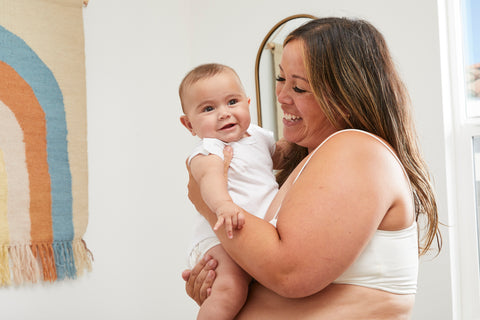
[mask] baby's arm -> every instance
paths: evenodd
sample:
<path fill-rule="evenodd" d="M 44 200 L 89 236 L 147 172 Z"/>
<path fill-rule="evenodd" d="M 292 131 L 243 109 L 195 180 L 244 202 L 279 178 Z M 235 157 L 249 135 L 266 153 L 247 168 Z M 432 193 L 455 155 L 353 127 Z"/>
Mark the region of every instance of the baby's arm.
<path fill-rule="evenodd" d="M 193 158 L 190 163 L 190 167 L 192 175 L 199 184 L 202 197 L 211 210 L 216 213 L 218 220 L 213 230 L 217 230 L 223 224 L 225 224 L 226 231 L 229 238 L 233 238 L 233 229 L 241 229 L 244 224 L 244 217 L 240 209 L 232 200 L 228 192 L 227 185 L 227 180 L 224 171 L 224 163 L 222 159 L 215 155 L 211 154 L 209 155 L 198 155 Z"/>

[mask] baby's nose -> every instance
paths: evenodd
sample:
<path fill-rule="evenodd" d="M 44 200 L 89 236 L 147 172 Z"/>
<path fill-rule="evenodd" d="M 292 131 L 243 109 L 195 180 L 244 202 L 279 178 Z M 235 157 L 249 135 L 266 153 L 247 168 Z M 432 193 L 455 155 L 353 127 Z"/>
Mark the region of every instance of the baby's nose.
<path fill-rule="evenodd" d="M 221 119 L 225 119 L 231 116 L 230 110 L 226 107 L 222 107 L 219 111 L 219 118 Z"/>

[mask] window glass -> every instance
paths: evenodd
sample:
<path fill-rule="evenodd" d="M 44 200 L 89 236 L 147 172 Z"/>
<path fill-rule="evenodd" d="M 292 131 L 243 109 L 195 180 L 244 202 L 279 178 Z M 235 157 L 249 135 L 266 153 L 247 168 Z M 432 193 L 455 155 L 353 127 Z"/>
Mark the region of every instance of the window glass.
<path fill-rule="evenodd" d="M 464 63 L 466 83 L 467 117 L 480 117 L 480 0 L 463 0 L 463 6 L 464 50 Z"/>

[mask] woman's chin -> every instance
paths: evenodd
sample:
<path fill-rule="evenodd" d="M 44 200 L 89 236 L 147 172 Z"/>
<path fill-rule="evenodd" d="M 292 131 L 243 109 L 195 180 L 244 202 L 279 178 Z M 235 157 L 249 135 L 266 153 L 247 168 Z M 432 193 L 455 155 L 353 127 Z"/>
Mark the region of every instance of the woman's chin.
<path fill-rule="evenodd" d="M 292 133 L 287 130 L 284 129 L 283 132 L 283 138 L 289 142 L 298 144 L 299 140 L 300 141 L 297 134 Z"/>

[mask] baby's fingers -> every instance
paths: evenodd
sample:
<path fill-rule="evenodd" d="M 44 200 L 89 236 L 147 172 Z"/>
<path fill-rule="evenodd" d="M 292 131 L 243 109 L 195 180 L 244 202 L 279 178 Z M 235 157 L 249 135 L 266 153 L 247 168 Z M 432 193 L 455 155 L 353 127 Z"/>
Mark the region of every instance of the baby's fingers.
<path fill-rule="evenodd" d="M 227 236 L 230 239 L 234 238 L 233 237 L 233 231 L 232 222 L 232 218 L 229 218 L 225 220 L 225 225 Z"/>
<path fill-rule="evenodd" d="M 225 220 L 226 219 L 222 216 L 220 216 L 217 221 L 213 229 L 216 231 L 224 224 Z"/>
<path fill-rule="evenodd" d="M 231 217 L 232 225 L 232 229 L 235 230 L 233 229 L 238 229 L 238 217 L 237 219 L 238 214 L 238 213 L 236 214 Z"/>
<path fill-rule="evenodd" d="M 238 230 L 242 229 L 245 224 L 245 215 L 241 212 L 240 212 L 237 217 L 237 228 Z"/>

